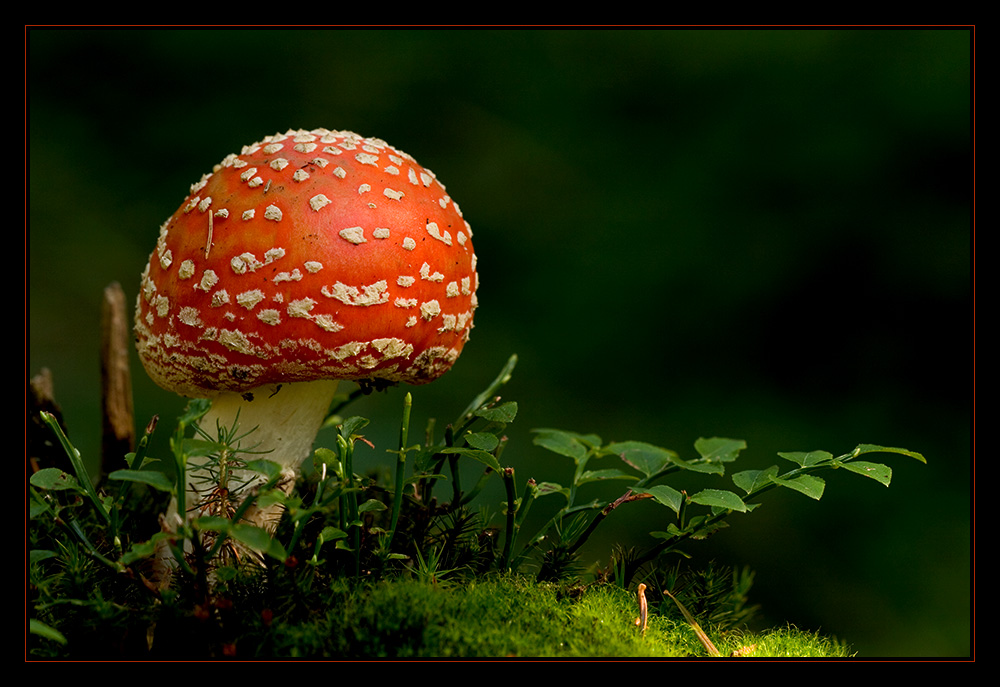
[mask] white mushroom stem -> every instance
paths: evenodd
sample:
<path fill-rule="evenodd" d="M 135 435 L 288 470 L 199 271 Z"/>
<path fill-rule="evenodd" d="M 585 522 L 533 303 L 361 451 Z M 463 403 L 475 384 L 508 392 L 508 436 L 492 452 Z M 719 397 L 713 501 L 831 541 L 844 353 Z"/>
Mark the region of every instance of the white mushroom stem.
<path fill-rule="evenodd" d="M 212 399 L 211 409 L 199 422 L 200 427 L 213 441 L 218 435 L 218 428 L 229 430 L 235 427 L 234 437 L 240 437 L 233 447 L 247 453 L 236 454 L 241 461 L 264 459 L 280 464 L 283 475 L 280 486 L 285 493 L 290 493 L 301 465 L 311 454 L 314 441 L 330 407 L 338 386 L 337 379 L 262 386 L 248 393 L 224 393 Z M 207 504 L 212 483 L 206 481 L 212 474 L 204 467 L 208 459 L 199 457 L 189 459 L 187 470 L 187 506 L 189 517 L 196 517 L 203 511 L 199 504 Z M 245 521 L 273 532 L 283 508 L 278 505 L 261 509 L 253 506 L 247 513 Z M 254 487 L 265 482 L 266 478 L 259 473 L 243 470 L 235 470 L 228 488 L 234 490 L 242 484 L 242 495 L 249 494 Z"/>
<path fill-rule="evenodd" d="M 211 439 L 216 439 L 218 426 L 228 431 L 236 425 L 235 436 L 240 437 L 237 448 L 260 455 L 240 455 L 241 459 L 265 458 L 281 465 L 283 476 L 281 487 L 287 493 L 291 492 L 300 465 L 310 455 L 315 438 L 325 418 L 338 386 L 336 379 L 260 387 L 247 394 L 225 393 L 214 398 L 209 412 L 200 420 L 199 425 Z M 186 467 L 186 507 L 188 520 L 207 513 L 210 508 L 203 508 L 211 497 L 211 472 L 204 468 L 208 458 L 191 457 Z M 151 580 L 163 589 L 169 584 L 175 564 L 168 542 L 164 539 L 158 546 Z M 282 513 L 281 504 L 262 509 L 253 506 L 246 514 L 245 521 L 273 532 Z M 253 487 L 267 481 L 260 473 L 243 470 L 235 472 L 230 487 L 235 489 L 237 483 L 249 482 L 241 493 L 247 495 Z M 175 497 L 163 519 L 163 527 L 173 531 L 182 522 Z"/>

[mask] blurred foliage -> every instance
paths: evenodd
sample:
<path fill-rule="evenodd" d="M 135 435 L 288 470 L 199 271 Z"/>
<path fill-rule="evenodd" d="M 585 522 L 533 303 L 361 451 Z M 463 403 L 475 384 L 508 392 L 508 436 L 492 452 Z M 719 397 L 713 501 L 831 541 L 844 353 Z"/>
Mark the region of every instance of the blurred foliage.
<path fill-rule="evenodd" d="M 441 407 L 440 399 L 469 396 L 486 371 L 516 351 L 521 361 L 513 393 L 521 402 L 519 427 L 576 427 L 616 440 L 634 436 L 661 445 L 681 445 L 692 436 L 741 436 L 763 457 L 791 446 L 849 448 L 859 441 L 907 446 L 929 457 L 930 466 L 900 466 L 895 490 L 832 490 L 828 510 L 800 510 L 796 499 L 778 500 L 751 523 L 706 544 L 706 552 L 755 569 L 757 602 L 780 619 L 847 637 L 862 655 L 965 655 L 970 649 L 972 343 L 971 248 L 971 32 L 962 30 L 108 30 L 46 29 L 27 32 L 28 176 L 28 373 L 49 366 L 69 431 L 84 456 L 99 454 L 98 327 L 101 290 L 118 280 L 132 298 L 159 227 L 202 173 L 238 147 L 289 126 L 351 129 L 396 144 L 439 174 L 473 226 L 482 284 L 473 338 L 453 372 L 434 385 L 416 390 L 422 408 Z M 135 365 L 137 423 L 178 413 L 184 401 L 154 387 Z M 551 470 L 537 450 L 505 455 L 520 474 L 546 480 Z M 358 412 L 374 420 L 399 408 L 402 388 L 368 398 Z M 795 581 L 826 579 L 826 597 L 816 599 Z M 392 430 L 373 442 L 392 446 Z"/>

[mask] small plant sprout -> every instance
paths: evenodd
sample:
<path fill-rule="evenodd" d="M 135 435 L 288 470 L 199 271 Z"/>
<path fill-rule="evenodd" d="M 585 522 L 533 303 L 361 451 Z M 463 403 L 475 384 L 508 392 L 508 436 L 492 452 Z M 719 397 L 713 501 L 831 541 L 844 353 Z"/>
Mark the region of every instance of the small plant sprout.
<path fill-rule="evenodd" d="M 472 326 L 478 281 L 471 229 L 437 177 L 406 154 L 380 140 L 343 131 L 293 130 L 267 137 L 227 157 L 193 186 L 177 211 L 161 226 L 156 246 L 143 273 L 135 316 L 135 336 L 140 359 L 151 378 L 164 388 L 189 397 L 211 399 L 211 407 L 199 421 L 205 433 L 225 432 L 233 450 L 253 452 L 280 466 L 279 488 L 288 493 L 328 412 L 341 379 L 372 385 L 428 383 L 448 371 L 461 352 Z M 193 455 L 188 465 L 188 502 L 205 503 L 205 479 L 217 480 L 210 489 L 212 509 L 229 514 L 236 505 L 233 492 L 224 483 L 233 473 L 212 460 Z M 271 529 L 282 508 L 280 500 L 264 508 L 252 507 L 243 517 L 252 524 Z M 243 488 L 247 494 L 269 477 L 252 477 Z"/>

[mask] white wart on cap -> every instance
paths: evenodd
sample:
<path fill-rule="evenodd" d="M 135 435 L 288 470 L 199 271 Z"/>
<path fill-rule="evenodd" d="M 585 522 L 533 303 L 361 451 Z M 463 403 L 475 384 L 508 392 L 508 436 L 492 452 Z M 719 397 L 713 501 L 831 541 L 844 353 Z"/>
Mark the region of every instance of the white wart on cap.
<path fill-rule="evenodd" d="M 228 157 L 192 187 L 189 197 L 161 227 L 159 239 L 143 276 L 135 320 L 137 347 L 146 370 L 159 385 L 184 395 L 203 398 L 221 391 L 247 391 L 264 385 L 320 379 L 381 380 L 419 384 L 431 381 L 450 369 L 468 339 L 476 303 L 477 275 L 470 226 L 435 175 L 386 142 L 345 131 L 290 131 L 265 138 Z"/>

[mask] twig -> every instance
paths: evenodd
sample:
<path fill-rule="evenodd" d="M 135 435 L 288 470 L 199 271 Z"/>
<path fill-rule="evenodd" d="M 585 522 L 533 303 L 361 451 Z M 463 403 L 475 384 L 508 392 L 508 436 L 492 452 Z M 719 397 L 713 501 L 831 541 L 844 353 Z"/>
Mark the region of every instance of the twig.
<path fill-rule="evenodd" d="M 104 290 L 102 308 L 101 376 L 102 394 L 102 467 L 104 475 L 121 468 L 125 455 L 135 449 L 135 433 L 131 384 L 128 354 L 129 330 L 124 291 L 118 283 L 112 283 Z"/>
<path fill-rule="evenodd" d="M 630 489 L 624 494 L 613 502 L 605 506 L 599 514 L 595 516 L 585 531 L 569 549 L 570 554 L 577 551 L 585 542 L 601 522 L 612 512 L 624 503 L 652 498 L 652 494 L 646 493 L 633 493 Z"/>
<path fill-rule="evenodd" d="M 648 620 L 648 603 L 645 596 L 646 585 L 643 582 L 638 585 L 637 593 L 639 608 L 639 617 L 635 620 L 635 624 L 639 627 L 641 635 L 644 635 L 647 628 Z"/>
<path fill-rule="evenodd" d="M 47 412 L 53 417 L 64 433 L 68 434 L 61 411 L 55 400 L 52 373 L 48 368 L 43 368 L 28 381 L 26 404 L 30 421 L 27 427 L 26 467 L 29 475 L 43 468 L 55 467 L 65 472 L 72 472 L 73 468 L 62 448 L 52 442 L 52 432 L 41 418 L 41 411 Z"/>
<path fill-rule="evenodd" d="M 664 590 L 664 593 L 675 602 L 685 619 L 689 623 L 699 640 L 705 648 L 709 655 L 713 657 L 720 657 L 721 654 L 691 614 L 681 602 L 673 595 L 668 591 Z"/>

